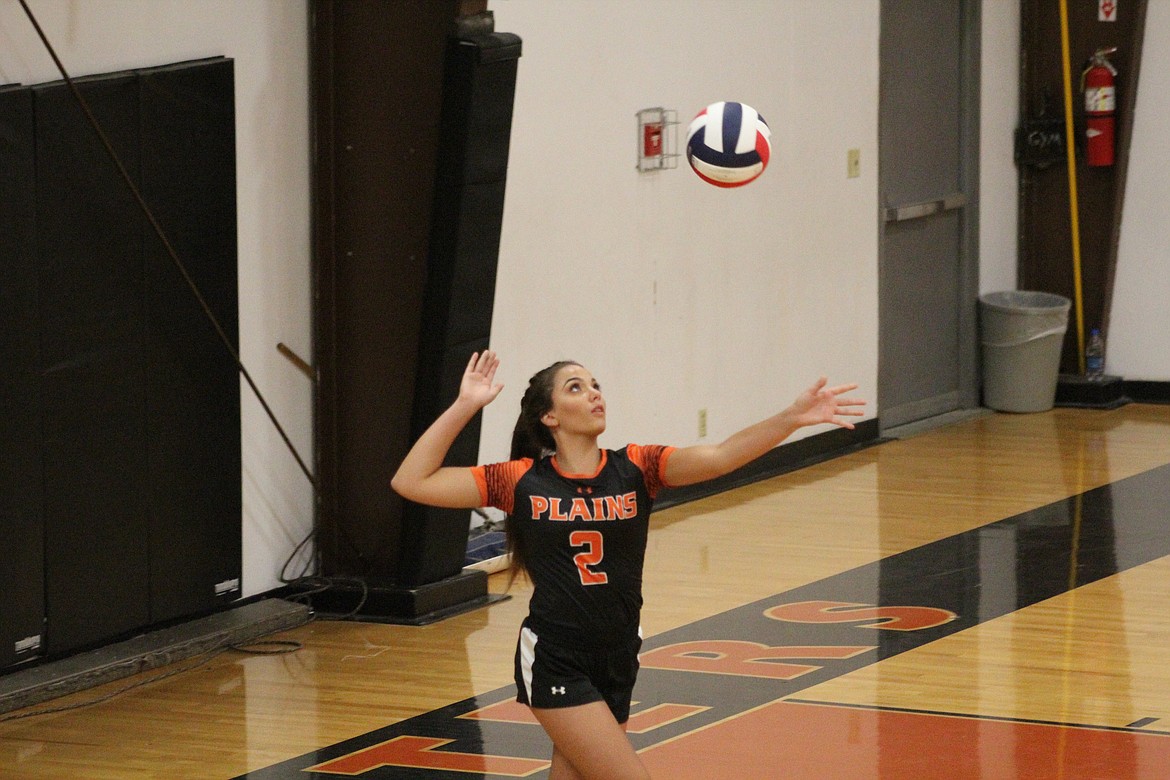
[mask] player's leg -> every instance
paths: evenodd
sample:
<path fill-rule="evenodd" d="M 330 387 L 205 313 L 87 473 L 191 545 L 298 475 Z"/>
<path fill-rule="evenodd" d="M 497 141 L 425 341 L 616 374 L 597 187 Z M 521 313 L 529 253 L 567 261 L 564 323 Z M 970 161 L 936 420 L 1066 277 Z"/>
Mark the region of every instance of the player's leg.
<path fill-rule="evenodd" d="M 548 775 L 548 780 L 584 780 L 582 775 L 578 773 L 566 757 L 558 750 L 554 747 L 551 768 Z"/>
<path fill-rule="evenodd" d="M 549 774 L 550 780 L 649 780 L 649 775 L 626 735 L 624 728 L 618 724 L 607 705 L 600 701 L 578 706 L 552 709 L 532 709 L 533 713 L 554 743 L 553 769 Z M 576 774 L 556 774 L 559 764 L 566 764 Z"/>

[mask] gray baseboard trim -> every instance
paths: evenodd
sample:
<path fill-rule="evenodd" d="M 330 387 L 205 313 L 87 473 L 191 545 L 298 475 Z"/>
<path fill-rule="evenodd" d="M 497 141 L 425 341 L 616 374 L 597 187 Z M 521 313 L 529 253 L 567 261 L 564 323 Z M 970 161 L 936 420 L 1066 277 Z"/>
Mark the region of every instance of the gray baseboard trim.
<path fill-rule="evenodd" d="M 248 604 L 62 659 L 20 669 L 0 677 L 0 713 L 7 713 L 163 666 L 237 645 L 243 645 L 269 634 L 303 625 L 313 617 L 308 607 L 279 599 L 267 599 Z"/>

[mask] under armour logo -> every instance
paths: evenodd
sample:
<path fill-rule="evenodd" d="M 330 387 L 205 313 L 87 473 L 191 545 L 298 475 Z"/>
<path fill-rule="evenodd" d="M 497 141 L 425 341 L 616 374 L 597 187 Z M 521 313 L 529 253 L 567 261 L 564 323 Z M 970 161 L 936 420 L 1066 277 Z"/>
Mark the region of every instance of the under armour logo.
<path fill-rule="evenodd" d="M 551 691 L 553 695 L 564 695 L 566 692 L 566 688 L 563 686 L 559 687 L 555 686 L 551 686 Z"/>

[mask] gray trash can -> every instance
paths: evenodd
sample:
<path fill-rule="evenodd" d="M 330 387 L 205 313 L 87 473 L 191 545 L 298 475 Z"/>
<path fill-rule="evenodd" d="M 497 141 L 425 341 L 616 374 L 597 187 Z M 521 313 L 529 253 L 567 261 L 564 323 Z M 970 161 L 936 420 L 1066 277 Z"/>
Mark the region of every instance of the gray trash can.
<path fill-rule="evenodd" d="M 1070 300 L 1059 295 L 1030 291 L 1007 291 L 983 294 L 979 300 L 983 365 L 983 405 L 991 409 L 1010 412 L 1034 412 L 1045 411 L 1054 407 L 1063 338 L 1067 328 Z"/>

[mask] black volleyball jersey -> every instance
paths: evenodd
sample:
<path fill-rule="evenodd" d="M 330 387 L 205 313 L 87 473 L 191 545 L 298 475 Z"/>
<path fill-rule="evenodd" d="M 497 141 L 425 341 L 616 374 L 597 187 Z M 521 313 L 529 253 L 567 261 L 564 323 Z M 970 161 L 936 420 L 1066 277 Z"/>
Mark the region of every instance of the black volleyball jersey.
<path fill-rule="evenodd" d="M 664 471 L 674 447 L 630 445 L 623 450 L 602 450 L 599 471 L 591 475 L 561 473 L 552 455 L 535 462 L 525 459 L 477 467 L 473 470 L 485 506 L 493 506 L 511 514 L 533 586 L 528 622 L 538 634 L 562 642 L 596 646 L 626 641 L 638 635 L 642 594 L 642 577 L 650 511 L 659 489 L 665 485 Z"/>

